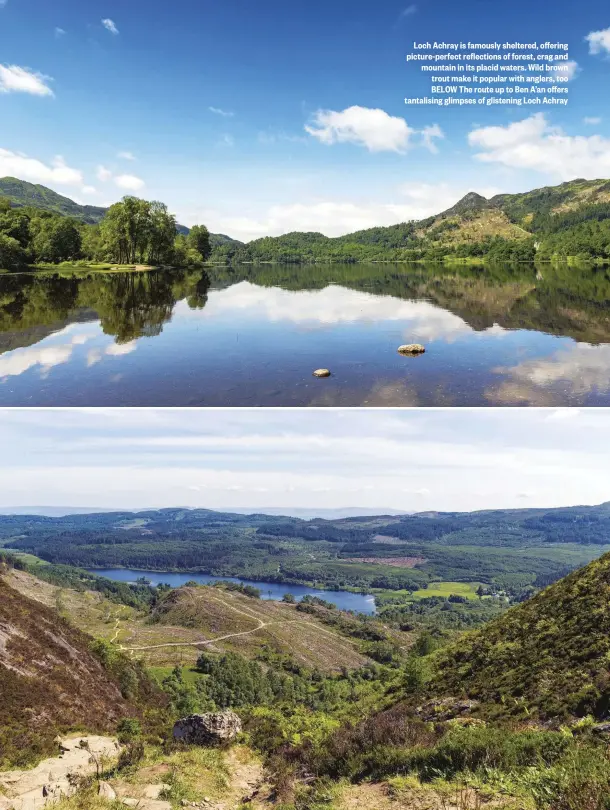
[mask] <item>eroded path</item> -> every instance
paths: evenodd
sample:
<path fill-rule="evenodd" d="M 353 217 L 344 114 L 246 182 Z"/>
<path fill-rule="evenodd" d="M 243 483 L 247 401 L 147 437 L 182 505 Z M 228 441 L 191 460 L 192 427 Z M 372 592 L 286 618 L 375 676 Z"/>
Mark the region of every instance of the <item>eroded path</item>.
<path fill-rule="evenodd" d="M 94 735 L 63 737 L 60 744 L 62 753 L 55 757 L 43 760 L 34 769 L 0 772 L 0 810 L 37 810 L 44 807 L 47 802 L 54 801 L 63 796 L 71 796 L 75 789 L 71 783 L 73 777 L 96 773 L 97 763 L 103 768 L 117 759 L 119 746 L 115 738 Z"/>

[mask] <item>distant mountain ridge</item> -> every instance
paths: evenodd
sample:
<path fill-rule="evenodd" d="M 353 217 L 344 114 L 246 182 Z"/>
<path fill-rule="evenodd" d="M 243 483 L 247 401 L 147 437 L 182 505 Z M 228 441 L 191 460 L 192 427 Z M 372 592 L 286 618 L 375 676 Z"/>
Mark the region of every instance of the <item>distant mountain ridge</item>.
<path fill-rule="evenodd" d="M 39 184 L 34 184 L 11 177 L 0 178 L 0 197 L 8 197 L 14 207 L 30 206 L 60 214 L 74 217 L 89 224 L 97 224 L 103 217 L 107 209 L 98 206 L 84 205 L 79 204 L 67 197 L 61 195 L 49 188 Z"/>
<path fill-rule="evenodd" d="M 423 259 L 437 262 L 448 256 L 462 259 L 486 256 L 494 260 L 533 261 L 535 257 L 546 261 L 556 255 L 610 259 L 610 181 L 603 179 L 593 180 L 578 179 L 564 183 L 515 194 L 499 194 L 489 199 L 471 191 L 448 209 L 430 217 L 383 227 L 375 227 L 336 237 L 329 237 L 317 232 L 292 232 L 276 237 L 264 237 L 240 246 L 220 245 L 212 254 L 212 261 L 297 263 L 304 262 L 408 261 Z"/>
<path fill-rule="evenodd" d="M 244 243 L 225 234 L 210 234 L 212 263 L 293 263 L 383 261 L 443 261 L 447 258 L 519 262 L 548 261 L 557 258 L 576 257 L 580 259 L 610 261 L 610 181 L 606 179 L 589 180 L 577 179 L 554 186 L 549 186 L 518 194 L 500 194 L 488 199 L 475 192 L 469 192 L 448 209 L 428 218 L 363 230 L 337 237 L 329 237 L 317 232 L 292 232 L 276 237 L 265 237 Z M 97 224 L 103 217 L 107 209 L 77 203 L 43 186 L 8 177 L 0 179 L 0 197 L 7 197 L 13 206 L 31 206 L 77 218 L 86 223 Z M 178 224 L 177 232 L 188 233 L 188 228 Z"/>

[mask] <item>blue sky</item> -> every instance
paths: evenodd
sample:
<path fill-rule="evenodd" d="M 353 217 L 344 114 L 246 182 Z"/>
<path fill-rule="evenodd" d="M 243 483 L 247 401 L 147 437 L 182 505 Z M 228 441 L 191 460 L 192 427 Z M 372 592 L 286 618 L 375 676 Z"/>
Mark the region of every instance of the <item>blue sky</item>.
<path fill-rule="evenodd" d="M 0 410 L 0 445 L 4 449 L 0 474 L 0 507 L 33 505 L 132 508 L 183 506 L 215 508 L 328 508 L 365 507 L 373 511 L 392 509 L 410 511 L 552 506 L 599 503 L 610 499 L 610 413 L 607 409 L 517 410 L 325 410 L 199 410 L 127 409 Z"/>
<path fill-rule="evenodd" d="M 464 2 L 329 0 L 204 0 L 129 0 L 0 0 L 0 172 L 42 183 L 84 203 L 108 204 L 127 192 L 164 200 L 186 225 L 203 221 L 212 229 L 245 239 L 292 230 L 320 230 L 332 236 L 358 228 L 429 216 L 472 189 L 485 193 L 523 190 L 576 177 L 610 176 L 610 126 L 608 84 L 610 73 L 610 12 L 604 0 L 587 0 L 562 6 L 521 0 L 495 5 L 483 0 Z M 570 82 L 569 105 L 541 113 L 518 107 L 447 108 L 405 106 L 403 97 L 421 94 L 427 82 L 404 58 L 414 42 L 459 40 L 567 42 L 579 70 Z M 422 133 L 435 125 L 443 134 L 427 149 Z"/>

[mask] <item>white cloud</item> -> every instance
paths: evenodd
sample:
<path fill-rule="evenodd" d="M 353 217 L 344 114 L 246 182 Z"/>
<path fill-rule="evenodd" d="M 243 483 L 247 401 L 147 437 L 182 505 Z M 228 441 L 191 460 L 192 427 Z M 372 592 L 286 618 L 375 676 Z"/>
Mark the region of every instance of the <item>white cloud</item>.
<path fill-rule="evenodd" d="M 559 69 L 557 72 L 562 79 L 566 75 L 568 80 L 575 78 L 582 70 L 576 61 L 571 60 L 561 64 L 556 65 Z"/>
<path fill-rule="evenodd" d="M 45 373 L 55 366 L 70 361 L 73 349 L 71 345 L 37 349 L 24 349 L 11 352 L 8 356 L 0 357 L 0 378 L 8 376 L 17 376 L 37 366 L 41 366 L 41 371 Z"/>
<path fill-rule="evenodd" d="M 235 143 L 234 137 L 229 134 L 224 134 L 219 142 L 221 146 L 233 147 Z"/>
<path fill-rule="evenodd" d="M 584 39 L 589 42 L 589 53 L 596 55 L 605 52 L 610 54 L 610 26 L 609 28 L 589 33 Z"/>
<path fill-rule="evenodd" d="M 291 135 L 282 131 L 274 132 L 266 132 L 262 131 L 258 133 L 258 142 L 263 145 L 274 145 L 279 142 L 300 143 L 307 143 L 308 139 L 304 136 Z"/>
<path fill-rule="evenodd" d="M 322 143 L 329 145 L 337 143 L 351 143 L 366 147 L 370 152 L 392 151 L 402 153 L 408 148 L 410 136 L 415 132 L 403 118 L 392 116 L 381 109 L 374 109 L 358 106 L 352 106 L 342 111 L 318 110 L 314 115 L 312 125 L 306 125 L 305 130 Z"/>
<path fill-rule="evenodd" d="M 0 8 L 6 7 L 8 0 L 0 0 Z"/>
<path fill-rule="evenodd" d="M 213 106 L 209 106 L 208 109 L 211 112 L 217 115 L 224 117 L 234 117 L 234 112 L 221 109 Z"/>
<path fill-rule="evenodd" d="M 96 172 L 97 177 L 100 181 L 105 182 L 112 180 L 117 187 L 130 191 L 137 191 L 144 187 L 145 183 L 141 178 L 131 174 L 127 174 L 113 175 L 112 171 L 103 165 L 99 165 Z M 124 156 L 132 153 L 121 153 L 120 156 Z"/>
<path fill-rule="evenodd" d="M 417 6 L 414 4 L 412 4 L 408 6 L 401 12 L 400 17 L 403 18 L 410 16 L 416 13 L 417 11 Z"/>
<path fill-rule="evenodd" d="M 15 350 L 0 357 L 0 377 L 17 376 L 22 374 L 37 366 L 41 366 L 41 376 L 46 376 L 53 367 L 66 363 L 71 359 L 75 345 L 84 345 L 92 336 L 82 333 L 78 333 L 73 335 L 68 343 L 43 347 L 29 347 Z M 68 337 L 72 327 L 68 327 L 61 332 L 63 337 Z"/>
<path fill-rule="evenodd" d="M 93 186 L 89 185 L 85 185 L 81 188 L 81 192 L 84 194 L 93 194 L 97 193 L 97 189 Z"/>
<path fill-rule="evenodd" d="M 573 394 L 584 395 L 594 392 L 607 392 L 610 388 L 610 345 L 595 346 L 583 343 L 559 351 L 549 357 L 525 361 L 513 367 L 497 369 L 501 373 L 507 374 L 518 381 L 529 384 L 535 387 L 548 388 L 560 383 L 564 389 L 568 388 Z"/>
<path fill-rule="evenodd" d="M 73 409 L 66 411 L 6 410 L 0 421 L 0 444 L 3 449 L 0 482 L 3 505 L 30 504 L 32 491 L 45 491 L 46 503 L 126 507 L 191 505 L 218 508 L 269 506 L 316 509 L 356 505 L 367 508 L 463 510 L 522 506 L 524 494 L 531 505 L 548 506 L 607 501 L 610 478 L 607 461 L 610 444 L 610 419 L 604 409 L 587 409 L 568 425 L 546 420 L 547 411 L 506 409 L 373 411 L 279 409 L 271 421 L 263 411 L 183 410 Z"/>
<path fill-rule="evenodd" d="M 100 181 L 104 182 L 108 181 L 112 176 L 112 172 L 108 169 L 102 165 L 97 166 L 96 175 Z"/>
<path fill-rule="evenodd" d="M 339 324 L 392 324 L 402 342 L 442 340 L 450 344 L 461 338 L 473 336 L 474 330 L 461 317 L 427 301 L 413 301 L 371 294 L 330 285 L 320 290 L 294 292 L 277 288 L 263 288 L 248 282 L 241 282 L 216 293 L 209 299 L 205 312 L 205 320 L 233 318 L 238 312 L 240 322 L 263 321 L 274 323 L 285 322 L 305 327 L 309 330 L 322 329 Z M 201 318 L 201 313 L 189 309 L 187 302 L 179 302 L 174 314 L 182 319 Z M 476 337 L 500 339 L 507 333 L 496 325 L 476 333 Z"/>
<path fill-rule="evenodd" d="M 59 27 L 55 27 L 54 32 L 55 35 L 58 39 L 66 34 L 66 32 L 63 28 Z"/>
<path fill-rule="evenodd" d="M 50 183 L 83 186 L 83 176 L 81 171 L 67 166 L 62 156 L 56 156 L 50 166 L 36 159 L 23 154 L 0 148 L 0 176 L 14 176 L 32 182 L 46 184 Z"/>
<path fill-rule="evenodd" d="M 111 356 L 120 356 L 129 354 L 136 350 L 137 346 L 137 341 L 135 340 L 130 341 L 130 342 L 122 344 L 113 343 L 105 349 L 105 354 Z"/>
<path fill-rule="evenodd" d="M 423 145 L 433 153 L 437 153 L 438 149 L 433 139 L 440 139 L 444 138 L 444 134 L 438 125 L 435 124 L 430 126 L 426 126 L 421 132 Z"/>
<path fill-rule="evenodd" d="M 610 140 L 597 135 L 587 136 L 568 136 L 558 127 L 551 127 L 544 114 L 538 113 L 528 118 L 504 126 L 491 126 L 472 130 L 468 136 L 469 145 L 480 150 L 475 156 L 477 160 L 488 163 L 498 163 L 508 167 L 534 170 L 545 173 L 564 181 L 577 177 L 594 178 L 606 176 L 610 171 Z"/>
<path fill-rule="evenodd" d="M 120 151 L 117 155 L 118 158 L 131 161 L 135 161 L 136 159 L 135 155 L 132 152 L 128 151 Z"/>
<path fill-rule="evenodd" d="M 113 20 L 109 18 L 106 18 L 101 20 L 103 26 L 107 30 L 114 35 L 118 35 L 119 33 L 118 29 L 116 25 Z"/>
<path fill-rule="evenodd" d="M 602 120 L 601 117 L 586 117 L 583 119 L 583 123 L 587 125 L 596 125 L 600 124 Z"/>
<path fill-rule="evenodd" d="M 143 180 L 135 175 L 123 174 L 114 177 L 114 182 L 116 186 L 125 190 L 136 191 L 144 187 L 145 184 Z"/>
<path fill-rule="evenodd" d="M 53 92 L 47 83 L 53 79 L 42 74 L 20 66 L 0 64 L 0 93 L 21 92 L 41 96 L 54 96 Z"/>

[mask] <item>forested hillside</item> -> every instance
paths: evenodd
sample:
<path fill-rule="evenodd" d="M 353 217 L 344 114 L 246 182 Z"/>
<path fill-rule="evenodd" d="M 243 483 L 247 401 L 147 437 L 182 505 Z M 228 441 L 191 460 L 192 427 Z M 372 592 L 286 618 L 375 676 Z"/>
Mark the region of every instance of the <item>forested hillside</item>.
<path fill-rule="evenodd" d="M 433 624 L 408 630 L 340 611 L 315 598 L 300 604 L 259 605 L 256 594 L 229 583 L 212 588 L 189 585 L 174 591 L 140 584 L 118 586 L 72 569 L 35 565 L 44 582 L 22 570 L 28 563 L 8 557 L 0 574 L 0 630 L 9 638 L 0 652 L 0 685 L 3 691 L 0 733 L 0 761 L 14 766 L 35 762 L 53 751 L 52 734 L 78 726 L 80 733 L 119 723 L 120 759 L 75 785 L 76 797 L 59 800 L 57 810 L 113 810 L 109 788 L 122 797 L 136 795 L 143 810 L 169 810 L 189 805 L 227 810 L 354 810 L 424 810 L 606 810 L 610 786 L 610 763 L 607 756 L 609 688 L 608 684 L 610 555 L 605 556 L 478 629 L 464 634 Z M 236 711 L 246 733 L 217 747 L 171 739 L 174 721 L 192 712 Z M 128 657 L 149 654 L 144 634 L 157 634 L 150 655 L 165 647 L 176 664 L 148 658 L 150 669 Z M 609 511 L 605 508 L 558 510 L 583 525 Z M 514 524 L 545 519 L 545 510 L 505 511 Z M 48 524 L 49 519 L 15 517 L 11 529 L 21 531 Z M 361 530 L 360 519 L 333 522 L 336 532 Z M 456 515 L 413 515 L 412 527 L 425 520 L 454 521 Z M 260 641 L 227 651 L 222 645 L 260 634 Z M 206 646 L 184 659 L 179 649 L 199 643 Z M 218 515 L 219 524 L 236 525 L 243 516 Z M 134 523 L 129 513 L 115 513 L 110 520 Z M 23 703 L 37 708 L 29 724 Z M 473 516 L 486 522 L 498 513 L 484 512 Z M 67 700 L 74 709 L 57 719 Z M 68 660 L 68 666 L 48 667 L 47 663 Z M 148 789 L 162 800 L 149 804 Z M 78 626 L 101 639 L 83 635 Z M 195 640 L 198 633 L 214 642 Z M 72 516 L 73 528 L 82 516 Z"/>
<path fill-rule="evenodd" d="M 53 213 L 69 216 L 89 224 L 98 224 L 103 217 L 107 209 L 97 206 L 81 205 L 43 185 L 30 183 L 13 177 L 0 178 L 0 198 L 7 198 L 13 207 L 28 207 L 35 208 Z"/>
<path fill-rule="evenodd" d="M 447 260 L 498 262 L 554 261 L 569 258 L 604 262 L 610 259 L 610 181 L 581 179 L 524 193 L 497 195 L 489 200 L 471 192 L 449 209 L 434 216 L 387 227 L 377 227 L 333 238 L 317 233 L 292 232 L 278 237 L 265 237 L 246 244 L 222 234 L 210 234 L 203 243 L 200 231 L 197 236 L 176 223 L 163 204 L 129 197 L 107 209 L 79 205 L 43 186 L 36 186 L 12 177 L 0 179 L 0 202 L 5 201 L 4 214 L 0 208 L 0 267 L 11 269 L 34 263 L 75 261 L 185 265 L 207 260 L 216 263 L 315 263 L 375 261 L 420 261 L 443 262 Z M 149 222 L 138 235 L 128 223 L 131 209 L 135 212 L 148 205 Z M 132 236 L 121 241 L 121 227 Z"/>
<path fill-rule="evenodd" d="M 195 571 L 280 582 L 312 584 L 328 588 L 374 588 L 412 591 L 427 587 L 431 581 L 477 582 L 518 597 L 556 580 L 610 548 L 610 506 L 525 510 L 494 510 L 470 513 L 441 513 L 333 520 L 291 518 L 223 513 L 202 509 L 168 509 L 136 513 L 103 513 L 56 518 L 33 516 L 0 516 L 0 545 L 36 555 L 49 562 L 88 567 L 129 567 L 154 570 Z"/>
<path fill-rule="evenodd" d="M 295 233 L 259 239 L 242 246 L 227 245 L 215 249 L 211 257 L 212 261 L 300 263 L 305 262 L 407 261 L 419 260 L 440 261 L 447 259 L 485 259 L 490 262 L 547 260 L 571 256 L 586 259 L 610 259 L 610 182 L 605 180 L 576 180 L 553 187 L 547 187 L 522 194 L 498 195 L 488 200 L 478 194 L 470 193 L 448 210 L 426 219 L 387 227 L 378 227 L 334 238 L 318 233 Z"/>

